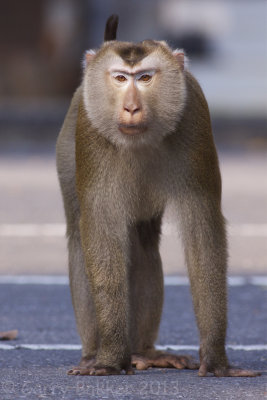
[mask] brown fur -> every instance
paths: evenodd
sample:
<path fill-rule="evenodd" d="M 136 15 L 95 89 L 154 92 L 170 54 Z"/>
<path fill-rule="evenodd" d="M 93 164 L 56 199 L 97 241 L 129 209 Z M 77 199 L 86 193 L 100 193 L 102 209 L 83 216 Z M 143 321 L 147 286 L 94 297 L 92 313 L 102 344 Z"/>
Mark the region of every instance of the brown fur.
<path fill-rule="evenodd" d="M 57 143 L 57 164 L 66 213 L 71 291 L 78 329 L 82 340 L 82 364 L 73 373 L 105 374 L 118 373 L 123 369 L 130 372 L 131 354 L 137 354 L 134 364 L 142 368 L 151 365 L 196 368 L 179 356 L 158 355 L 154 349 L 161 316 L 163 297 L 163 279 L 159 248 L 161 217 L 168 201 L 174 205 L 177 220 L 180 224 L 200 338 L 200 374 L 210 371 L 220 375 L 230 374 L 224 346 L 226 329 L 226 276 L 227 250 L 224 220 L 221 211 L 221 180 L 216 152 L 212 136 L 208 106 L 199 85 L 189 72 L 182 70 L 165 43 L 146 41 L 137 45 L 109 42 L 102 47 L 86 70 L 83 83 L 75 94 Z M 149 138 L 125 137 L 122 141 L 116 129 L 116 118 L 120 103 L 110 86 L 110 94 L 104 95 L 107 83 L 100 82 L 97 90 L 95 76 L 99 77 L 114 55 L 120 55 L 132 66 L 149 54 L 162 58 L 162 72 L 155 82 L 154 93 L 142 95 L 143 107 L 147 107 L 147 119 L 150 131 L 142 133 Z M 89 89 L 93 96 L 90 101 L 94 110 L 88 109 Z M 157 91 L 161 87 L 159 99 Z"/>

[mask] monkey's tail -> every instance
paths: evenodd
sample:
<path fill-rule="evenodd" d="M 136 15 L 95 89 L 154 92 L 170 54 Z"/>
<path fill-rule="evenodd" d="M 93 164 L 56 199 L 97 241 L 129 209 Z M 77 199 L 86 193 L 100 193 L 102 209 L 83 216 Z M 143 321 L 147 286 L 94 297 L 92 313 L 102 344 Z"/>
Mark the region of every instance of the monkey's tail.
<path fill-rule="evenodd" d="M 104 41 L 107 41 L 116 40 L 117 30 L 119 18 L 118 15 L 114 14 L 113 13 L 108 19 L 106 23 L 104 37 Z"/>

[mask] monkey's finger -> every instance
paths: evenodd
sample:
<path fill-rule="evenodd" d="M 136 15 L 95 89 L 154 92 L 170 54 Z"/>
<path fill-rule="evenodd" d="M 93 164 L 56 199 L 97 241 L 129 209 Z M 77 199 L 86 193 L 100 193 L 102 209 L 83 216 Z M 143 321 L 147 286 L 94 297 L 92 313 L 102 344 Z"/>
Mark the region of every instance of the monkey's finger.
<path fill-rule="evenodd" d="M 215 370 L 214 375 L 218 377 L 253 377 L 260 376 L 261 374 L 261 372 L 257 371 L 240 369 L 232 368 L 228 369 L 222 370 L 220 368 L 219 370 L 217 369 Z"/>
<path fill-rule="evenodd" d="M 141 360 L 136 360 L 134 361 L 136 362 L 132 363 L 134 367 L 138 370 L 144 370 L 148 369 L 148 364 L 144 361 L 140 359 Z"/>
<path fill-rule="evenodd" d="M 184 364 L 181 363 L 176 361 L 177 362 L 172 363 L 168 366 L 166 367 L 173 367 L 177 369 L 184 369 L 186 368 Z"/>
<path fill-rule="evenodd" d="M 199 368 L 199 363 L 193 359 L 193 357 L 184 355 L 186 356 L 174 356 L 173 360 L 171 360 L 171 363 L 173 367 L 180 369 L 195 369 Z"/>
<path fill-rule="evenodd" d="M 71 369 L 72 370 L 68 370 L 67 373 L 69 375 L 75 375 L 73 370 Z"/>
<path fill-rule="evenodd" d="M 76 368 L 71 369 L 66 373 L 69 375 L 90 375 L 90 373 L 91 369 L 89 368 L 82 367 L 78 367 Z"/>
<path fill-rule="evenodd" d="M 136 369 L 139 370 L 144 370 L 148 369 L 148 367 L 147 363 L 144 363 L 146 362 L 140 360 L 140 362 L 139 360 L 136 364 Z"/>
<path fill-rule="evenodd" d="M 86 375 L 90 375 L 91 369 L 87 368 L 83 369 L 81 369 L 79 374 L 77 375 L 85 376 Z"/>
<path fill-rule="evenodd" d="M 117 368 L 108 367 L 105 367 L 101 368 L 93 368 L 91 369 L 89 374 L 91 375 L 98 376 L 118 375 L 120 375 L 120 370 L 116 369 Z"/>
<path fill-rule="evenodd" d="M 171 355 L 172 354 L 168 354 L 163 357 L 161 357 L 155 362 L 154 366 L 156 366 L 160 368 L 168 368 L 185 369 L 186 367 L 186 362 L 185 362 L 183 357 Z"/>
<path fill-rule="evenodd" d="M 140 370 L 144 370 L 148 369 L 148 367 L 147 360 L 142 357 L 138 356 L 132 355 L 131 361 L 131 365 L 137 369 Z"/>
<path fill-rule="evenodd" d="M 200 365 L 198 362 L 191 357 L 189 356 L 188 356 L 181 358 L 181 360 L 182 364 L 183 362 L 184 368 L 191 369 L 198 369 Z"/>
<path fill-rule="evenodd" d="M 208 369 L 207 364 L 203 363 L 200 366 L 198 373 L 198 376 L 203 377 L 207 376 Z"/>
<path fill-rule="evenodd" d="M 134 375 L 135 373 L 132 367 L 129 367 L 125 370 L 126 374 L 127 375 Z"/>
<path fill-rule="evenodd" d="M 80 375 L 80 369 L 73 368 L 73 369 L 68 370 L 67 373 L 69 375 Z"/>

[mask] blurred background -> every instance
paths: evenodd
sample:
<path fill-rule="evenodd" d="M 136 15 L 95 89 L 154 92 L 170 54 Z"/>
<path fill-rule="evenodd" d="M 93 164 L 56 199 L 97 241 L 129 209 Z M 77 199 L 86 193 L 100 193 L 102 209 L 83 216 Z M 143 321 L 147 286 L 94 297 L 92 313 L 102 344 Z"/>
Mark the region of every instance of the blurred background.
<path fill-rule="evenodd" d="M 87 48 L 98 48 L 102 44 L 105 22 L 109 15 L 116 13 L 120 16 L 118 40 L 137 41 L 150 38 L 167 40 L 172 47 L 184 49 L 189 58 L 189 68 L 201 84 L 210 106 L 215 140 L 219 155 L 223 181 L 223 211 L 229 223 L 229 241 L 230 249 L 229 268 L 231 274 L 265 274 L 267 264 L 267 128 L 266 120 L 267 102 L 267 4 L 265 0 L 138 0 L 134 1 L 122 0 L 29 0 L 21 2 L 14 0 L 0 0 L 0 195 L 0 274 L 67 274 L 66 242 L 64 238 L 64 215 L 55 166 L 55 142 L 73 92 L 81 80 L 83 54 Z M 165 274 L 186 274 L 180 243 L 172 219 L 167 213 L 163 228 L 163 236 L 161 248 Z"/>

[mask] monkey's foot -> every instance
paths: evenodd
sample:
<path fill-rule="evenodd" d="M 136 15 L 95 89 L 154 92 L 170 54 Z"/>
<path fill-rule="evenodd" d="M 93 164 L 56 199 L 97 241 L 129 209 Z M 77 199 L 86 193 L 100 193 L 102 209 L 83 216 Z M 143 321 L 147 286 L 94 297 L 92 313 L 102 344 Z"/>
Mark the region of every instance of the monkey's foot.
<path fill-rule="evenodd" d="M 85 360 L 87 359 L 82 359 L 79 366 L 75 367 L 74 367 L 67 372 L 68 375 L 88 375 L 101 376 L 114 375 L 118 375 L 122 372 L 119 369 L 111 367 L 97 366 L 94 364 L 96 363 L 95 358 L 91 358 L 93 359 Z M 134 370 L 133 372 L 131 365 L 129 368 L 125 369 L 125 374 L 130 375 L 134 374 Z"/>
<path fill-rule="evenodd" d="M 82 357 L 79 364 L 79 367 L 83 367 L 90 368 L 95 365 L 96 361 L 96 359 L 93 355 L 92 357 Z"/>
<path fill-rule="evenodd" d="M 202 363 L 200 366 L 198 374 L 200 377 L 204 377 L 208 375 L 209 372 L 213 373 L 215 377 L 254 377 L 259 376 L 262 374 L 258 371 L 248 370 L 243 369 L 231 368 L 218 368 L 210 369 L 206 363 Z"/>
<path fill-rule="evenodd" d="M 188 369 L 199 369 L 199 364 L 190 356 L 184 355 L 180 355 L 180 356 L 163 352 L 159 352 L 155 351 L 155 353 L 149 354 L 149 356 L 136 355 L 132 355 L 132 364 L 136 369 L 141 370 L 145 370 L 149 368 L 149 367 L 164 368 Z"/>

